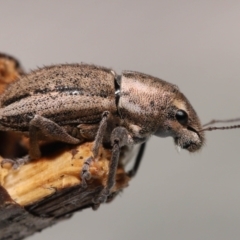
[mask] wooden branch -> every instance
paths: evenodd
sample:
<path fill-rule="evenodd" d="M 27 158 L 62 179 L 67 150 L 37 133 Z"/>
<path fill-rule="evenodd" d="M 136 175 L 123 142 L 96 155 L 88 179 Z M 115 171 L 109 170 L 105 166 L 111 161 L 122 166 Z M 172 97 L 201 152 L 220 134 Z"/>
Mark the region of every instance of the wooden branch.
<path fill-rule="evenodd" d="M 24 165 L 15 170 L 7 163 L 0 168 L 0 181 L 1 185 L 0 190 L 0 239 L 19 239 L 28 236 L 57 222 L 70 216 L 75 212 L 87 208 L 94 207 L 92 199 L 98 196 L 98 195 L 105 185 L 109 170 L 108 165 L 111 155 L 110 151 L 101 148 L 98 160 L 91 165 L 90 170 L 92 177 L 88 182 L 88 186 L 85 190 L 81 186 L 80 171 L 84 162 L 91 154 L 92 143 L 85 143 L 77 147 L 72 147 L 62 146 L 61 151 L 56 154 L 47 156 Z M 108 202 L 112 201 L 119 192 L 128 185 L 129 178 L 122 165 L 119 164 L 116 177 L 116 184 L 112 192 L 107 201 Z"/>

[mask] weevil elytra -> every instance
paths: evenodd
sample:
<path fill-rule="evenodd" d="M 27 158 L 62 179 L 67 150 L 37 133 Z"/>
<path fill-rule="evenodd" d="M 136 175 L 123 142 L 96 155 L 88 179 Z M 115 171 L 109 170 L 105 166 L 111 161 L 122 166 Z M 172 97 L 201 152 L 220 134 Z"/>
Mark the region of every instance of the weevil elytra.
<path fill-rule="evenodd" d="M 137 169 L 144 149 L 145 143 L 152 134 L 161 137 L 172 136 L 176 145 L 191 152 L 199 150 L 204 145 L 204 133 L 198 116 L 187 99 L 176 86 L 160 79 L 139 72 L 125 71 L 121 75 L 117 75 L 113 70 L 107 68 L 84 64 L 65 64 L 41 68 L 21 77 L 7 88 L 0 99 L 0 131 L 16 131 L 28 134 L 30 139 L 30 159 L 39 158 L 41 154 L 37 140 L 45 138 L 65 142 L 71 144 L 77 144 L 87 140 L 94 140 L 93 156 L 86 160 L 81 175 L 83 188 L 87 185 L 86 181 L 91 177 L 88 170 L 91 163 L 96 157 L 101 144 L 112 148 L 112 157 L 110 163 L 110 171 L 107 184 L 98 198 L 94 200 L 96 204 L 104 202 L 110 193 L 115 181 L 115 174 L 121 147 L 134 144 L 142 144 L 141 150 L 135 165 L 132 176 Z"/>

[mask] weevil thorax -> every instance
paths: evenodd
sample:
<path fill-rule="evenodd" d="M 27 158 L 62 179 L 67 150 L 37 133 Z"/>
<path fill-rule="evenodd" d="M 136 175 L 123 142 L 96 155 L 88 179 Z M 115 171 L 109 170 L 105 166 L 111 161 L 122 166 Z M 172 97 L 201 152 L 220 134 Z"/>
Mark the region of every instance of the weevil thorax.
<path fill-rule="evenodd" d="M 202 129 L 200 121 L 195 111 L 185 96 L 179 91 L 178 87 L 165 81 L 142 73 L 127 71 L 122 73 L 121 82 L 121 92 L 119 102 L 119 112 L 124 121 L 125 126 L 133 136 L 133 138 L 146 140 L 148 138 L 152 135 L 163 137 L 169 136 L 173 137 L 176 145 L 191 152 L 197 151 L 204 144 L 204 132 L 198 132 Z"/>

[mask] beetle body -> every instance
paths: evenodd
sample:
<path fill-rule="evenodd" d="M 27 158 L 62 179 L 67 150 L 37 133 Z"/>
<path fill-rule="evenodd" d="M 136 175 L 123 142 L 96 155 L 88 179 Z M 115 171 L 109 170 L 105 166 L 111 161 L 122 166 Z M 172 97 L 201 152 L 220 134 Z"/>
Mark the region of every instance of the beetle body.
<path fill-rule="evenodd" d="M 141 73 L 129 71 L 124 71 L 119 77 L 113 70 L 93 65 L 81 64 L 65 64 L 46 67 L 32 72 L 22 77 L 17 81 L 9 86 L 1 97 L 0 108 L 0 131 L 17 131 L 29 134 L 30 140 L 30 158 L 40 158 L 40 151 L 38 147 L 38 140 L 44 138 L 75 144 L 88 140 L 96 140 L 93 149 L 93 158 L 97 156 L 99 145 L 103 143 L 113 148 L 113 158 L 111 162 L 116 163 L 109 167 L 114 171 L 121 146 L 145 142 L 153 134 L 161 137 L 172 136 L 178 146 L 192 152 L 197 151 L 203 145 L 204 137 L 199 120 L 196 113 L 189 102 L 176 86 L 154 77 Z M 113 179 L 109 179 L 107 185 L 97 202 L 102 202 L 109 194 L 114 183 Z M 88 166 L 93 159 L 87 161 L 81 175 L 83 180 L 88 178 Z"/>
<path fill-rule="evenodd" d="M 171 127 L 166 123 L 172 121 L 176 125 L 175 113 L 177 109 L 183 109 L 188 112 L 189 119 L 192 126 L 197 132 L 202 128 L 195 112 L 188 101 L 176 86 L 164 81 L 142 73 L 127 71 L 123 72 L 122 76 L 118 76 L 110 69 L 84 64 L 66 65 L 46 67 L 32 72 L 11 85 L 5 92 L 1 98 L 0 121 L 0 130 L 5 131 L 7 130 L 25 132 L 29 132 L 29 123 L 36 113 L 66 128 L 73 137 L 90 140 L 95 136 L 97 127 L 94 128 L 96 131 L 85 135 L 78 132 L 77 127 L 81 124 L 99 124 L 103 111 L 109 111 L 112 116 L 109 122 L 108 133 L 112 131 L 114 127 L 121 125 L 127 129 L 134 140 L 132 143 L 136 143 L 145 141 L 153 134 L 165 136 L 173 135 Z M 203 135 L 199 139 L 199 143 L 203 143 Z M 175 131 L 176 136 L 177 130 L 182 126 L 179 124 Z M 105 136 L 105 141 L 109 141 L 109 136 Z"/>

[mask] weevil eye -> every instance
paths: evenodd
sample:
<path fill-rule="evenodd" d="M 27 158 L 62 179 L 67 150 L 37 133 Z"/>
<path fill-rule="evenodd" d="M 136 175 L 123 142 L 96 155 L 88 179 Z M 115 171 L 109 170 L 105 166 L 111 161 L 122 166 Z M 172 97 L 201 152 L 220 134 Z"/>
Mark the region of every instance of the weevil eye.
<path fill-rule="evenodd" d="M 185 111 L 181 110 L 177 110 L 176 114 L 175 116 L 179 123 L 183 125 L 187 125 L 188 121 L 188 115 Z"/>

